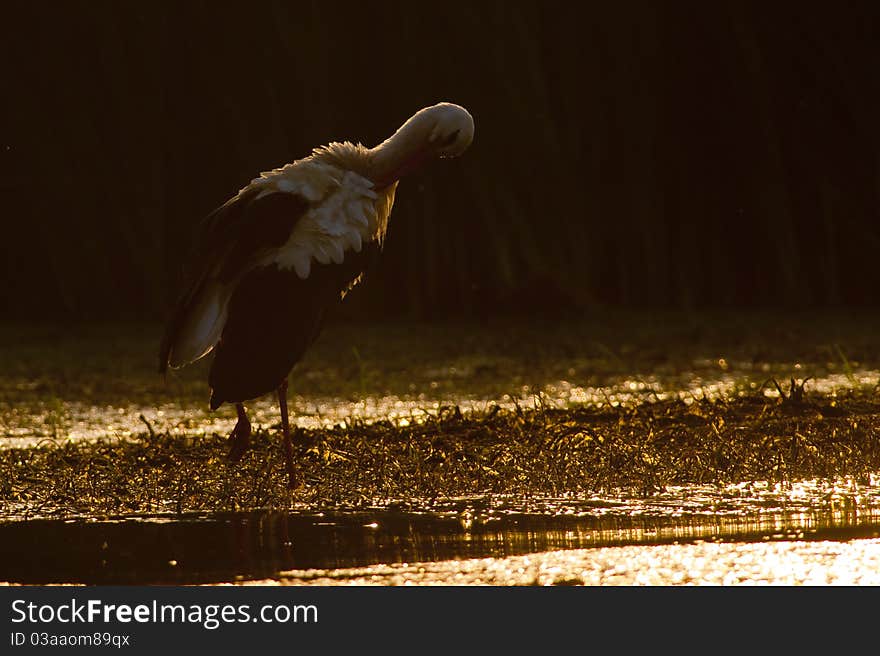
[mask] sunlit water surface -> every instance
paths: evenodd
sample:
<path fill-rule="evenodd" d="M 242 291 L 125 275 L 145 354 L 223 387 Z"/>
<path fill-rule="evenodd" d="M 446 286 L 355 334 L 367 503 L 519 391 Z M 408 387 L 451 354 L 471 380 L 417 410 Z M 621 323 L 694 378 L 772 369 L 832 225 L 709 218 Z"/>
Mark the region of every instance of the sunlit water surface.
<path fill-rule="evenodd" d="M 682 486 L 648 497 L 613 496 L 521 500 L 474 498 L 450 500 L 420 511 L 397 512 L 386 508 L 321 514 L 265 512 L 211 515 L 140 516 L 25 520 L 13 511 L 0 526 L 0 581 L 32 583 L 158 583 L 481 584 L 749 584 L 753 583 L 880 584 L 880 478 L 815 480 L 781 484 L 757 482 L 725 486 Z M 678 398 L 687 403 L 700 398 L 725 398 L 758 393 L 777 398 L 779 390 L 761 380 L 769 368 L 705 361 L 674 377 L 650 375 L 615 379 L 596 386 L 581 386 L 562 380 L 496 397 L 450 398 L 428 394 L 368 396 L 358 400 L 293 396 L 294 423 L 305 428 L 387 419 L 402 425 L 420 421 L 443 406 L 458 405 L 463 411 L 540 404 L 564 408 L 580 404 L 602 406 Z M 176 404 L 101 406 L 61 400 L 17 420 L 9 412 L 0 449 L 74 440 L 126 439 L 149 430 L 180 435 L 227 434 L 233 422 L 230 412 L 213 413 Z M 875 386 L 880 378 L 877 370 L 859 370 L 811 379 L 809 390 L 829 395 L 857 386 Z M 272 427 L 278 422 L 277 407 L 268 399 L 249 406 L 254 426 Z"/>
<path fill-rule="evenodd" d="M 716 375 L 708 362 L 697 362 L 695 370 L 670 381 L 651 375 L 616 380 L 605 386 L 577 386 L 563 379 L 536 390 L 524 385 L 516 397 L 506 394 L 496 398 L 440 398 L 429 394 L 366 396 L 361 400 L 294 396 L 291 400 L 292 423 L 303 428 L 329 427 L 357 420 L 371 422 L 379 419 L 388 420 L 404 426 L 437 413 L 442 406 L 456 405 L 463 411 L 484 411 L 492 405 L 510 409 L 516 405 L 527 407 L 538 405 L 563 408 L 575 405 L 602 406 L 681 398 L 686 404 L 698 399 L 732 398 L 758 392 L 770 398 L 778 398 L 780 392 L 766 381 L 759 383 L 754 376 L 744 377 L 743 372 L 754 370 L 752 366 L 731 367 L 725 363 L 726 372 Z M 15 412 L 9 413 L 0 448 L 31 447 L 49 440 L 53 442 L 127 438 L 150 430 L 182 435 L 228 434 L 234 424 L 234 412 L 229 408 L 217 412 L 170 403 L 147 406 L 137 404 L 113 406 L 90 405 L 81 401 L 58 401 L 48 408 L 22 411 L 21 421 L 16 421 Z M 841 390 L 878 385 L 880 370 L 861 370 L 847 374 L 833 374 L 809 380 L 809 391 L 832 396 Z M 277 403 L 268 397 L 247 405 L 253 426 L 272 427 L 279 423 Z"/>
<path fill-rule="evenodd" d="M 772 583 L 863 582 L 878 573 L 876 545 L 880 536 L 880 478 L 816 480 L 783 485 L 756 483 L 725 486 L 680 486 L 648 498 L 621 496 L 522 500 L 500 498 L 454 498 L 423 512 L 380 509 L 325 513 L 286 513 L 274 511 L 204 515 L 155 515 L 97 518 L 40 519 L 0 523 L 0 581 L 31 583 L 101 583 L 105 584 L 263 582 L 343 584 L 464 583 L 512 584 L 517 583 Z M 784 550 L 797 551 L 797 577 Z M 874 545 L 862 551 L 843 546 L 853 541 Z M 705 545 L 727 564 L 724 573 Z"/>

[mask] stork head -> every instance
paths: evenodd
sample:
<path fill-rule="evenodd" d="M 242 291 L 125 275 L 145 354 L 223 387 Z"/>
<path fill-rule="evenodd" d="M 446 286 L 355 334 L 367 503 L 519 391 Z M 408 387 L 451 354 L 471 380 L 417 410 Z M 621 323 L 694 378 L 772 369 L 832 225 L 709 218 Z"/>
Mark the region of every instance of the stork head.
<path fill-rule="evenodd" d="M 408 120 L 390 137 L 370 151 L 372 169 L 368 174 L 378 187 L 383 187 L 418 169 L 427 161 L 436 157 L 449 158 L 461 155 L 471 144 L 474 134 L 474 121 L 469 112 L 459 105 L 443 102 L 420 110 Z"/>
<path fill-rule="evenodd" d="M 456 157 L 462 154 L 469 146 L 473 140 L 474 132 L 474 120 L 468 111 L 459 105 L 444 102 L 421 110 L 431 121 L 433 125 L 428 135 L 427 140 L 436 155 L 443 158 Z"/>

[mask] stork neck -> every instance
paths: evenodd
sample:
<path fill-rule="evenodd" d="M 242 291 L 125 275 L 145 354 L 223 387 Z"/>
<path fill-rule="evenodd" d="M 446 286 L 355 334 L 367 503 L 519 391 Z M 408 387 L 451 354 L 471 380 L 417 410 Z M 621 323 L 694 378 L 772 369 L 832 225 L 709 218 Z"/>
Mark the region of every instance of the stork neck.
<path fill-rule="evenodd" d="M 377 187 L 381 188 L 389 185 L 420 167 L 430 156 L 431 150 L 427 139 L 431 126 L 424 116 L 416 114 L 390 137 L 380 144 L 370 150 L 371 162 L 371 176 Z"/>

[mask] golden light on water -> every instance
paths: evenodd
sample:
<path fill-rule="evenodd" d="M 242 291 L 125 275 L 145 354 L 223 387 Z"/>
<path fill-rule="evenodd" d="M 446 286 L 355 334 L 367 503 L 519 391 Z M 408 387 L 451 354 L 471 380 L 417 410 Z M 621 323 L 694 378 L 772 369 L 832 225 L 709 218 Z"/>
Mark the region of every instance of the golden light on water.
<path fill-rule="evenodd" d="M 468 512 L 458 517 L 462 543 L 506 545 L 483 553 L 535 553 L 505 557 L 400 563 L 344 570 L 287 571 L 282 578 L 293 583 L 412 585 L 452 584 L 599 585 L 880 585 L 880 535 L 861 528 L 880 525 L 880 481 L 875 474 L 857 480 L 848 478 L 777 482 L 755 481 L 719 486 L 669 486 L 646 497 L 612 497 L 564 500 L 531 500 L 520 512 L 610 520 L 598 526 L 526 532 L 515 538 L 493 534 L 492 518 Z M 387 419 L 401 426 L 414 425 L 457 405 L 462 412 L 518 407 L 626 406 L 678 398 L 683 402 L 759 394 L 776 399 L 781 392 L 774 386 L 756 382 L 768 378 L 769 365 L 749 365 L 756 377 L 743 376 L 746 365 L 720 357 L 694 363 L 696 370 L 669 375 L 662 372 L 575 382 L 571 368 L 567 378 L 539 384 L 516 384 L 508 394 L 481 398 L 443 394 L 443 384 L 411 387 L 412 394 L 370 394 L 363 398 L 292 396 L 293 421 L 302 428 L 342 426 Z M 71 440 L 127 440 L 150 429 L 175 436 L 227 435 L 234 422 L 231 408 L 212 413 L 205 408 L 177 401 L 160 405 L 93 405 L 54 398 L 40 406 L 12 411 L 6 418 L 4 447 L 32 446 L 45 441 L 53 444 Z M 857 370 L 811 378 L 808 391 L 833 396 L 839 391 L 877 385 L 880 370 Z M 273 428 L 279 423 L 275 400 L 267 398 L 248 405 L 254 427 Z M 371 533 L 381 534 L 381 523 L 366 521 L 362 526 Z M 826 530 L 846 529 L 842 539 L 828 538 Z M 652 519 L 644 523 L 616 521 L 616 517 Z M 446 375 L 463 375 L 464 368 L 446 370 Z"/>
<path fill-rule="evenodd" d="M 295 396 L 291 398 L 292 422 L 302 428 L 325 428 L 339 425 L 348 426 L 352 420 L 370 422 L 385 418 L 403 427 L 420 422 L 445 407 L 458 406 L 462 412 L 485 411 L 493 405 L 508 409 L 539 406 L 565 408 L 575 405 L 614 406 L 679 398 L 688 405 L 699 399 L 729 398 L 756 393 L 759 385 L 727 371 L 719 376 L 691 375 L 685 384 L 676 386 L 654 374 L 637 377 L 623 377 L 607 385 L 578 385 L 564 379 L 543 385 L 539 390 L 523 384 L 516 399 L 508 393 L 495 398 L 449 398 L 427 393 L 408 395 L 369 395 L 360 400 Z M 212 413 L 205 407 L 188 407 L 179 403 L 168 403 L 158 406 L 131 405 L 123 406 L 102 406 L 56 399 L 33 411 L 15 411 L 9 415 L 0 448 L 33 446 L 41 440 L 124 439 L 145 432 L 148 423 L 155 431 L 181 435 L 227 434 L 234 423 L 234 413 L 228 407 Z M 875 386 L 880 380 L 880 370 L 864 370 L 845 374 L 833 374 L 810 379 L 808 391 L 829 395 L 858 386 Z M 273 399 L 268 397 L 247 405 L 253 425 L 268 428 L 278 423 L 278 409 Z M 779 392 L 773 385 L 765 385 L 760 393 L 769 398 L 779 398 Z"/>
<path fill-rule="evenodd" d="M 450 561 L 397 564 L 334 570 L 297 570 L 280 573 L 282 582 L 303 585 L 627 585 L 675 585 L 880 585 L 880 538 L 846 542 L 828 541 L 791 541 L 763 543 L 706 543 L 616 547 L 555 551 L 503 558 L 486 558 Z"/>

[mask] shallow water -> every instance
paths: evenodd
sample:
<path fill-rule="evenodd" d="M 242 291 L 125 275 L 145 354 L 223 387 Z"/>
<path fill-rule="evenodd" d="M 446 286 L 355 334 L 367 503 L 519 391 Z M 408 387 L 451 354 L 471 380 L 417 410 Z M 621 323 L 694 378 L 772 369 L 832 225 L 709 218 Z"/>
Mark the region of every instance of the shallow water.
<path fill-rule="evenodd" d="M 646 499 L 626 496 L 611 497 L 517 500 L 478 498 L 452 500 L 422 512 L 383 509 L 324 513 L 249 512 L 206 515 L 162 515 L 103 518 L 41 519 L 0 523 L 0 581 L 31 583 L 151 584 L 160 583 L 212 583 L 292 578 L 304 581 L 354 568 L 446 562 L 447 582 L 451 583 L 461 571 L 454 563 L 471 559 L 501 561 L 523 555 L 584 548 L 643 547 L 646 553 L 658 545 L 824 541 L 847 541 L 862 538 L 880 538 L 880 479 L 860 482 L 842 478 L 836 482 L 808 481 L 786 486 L 757 483 L 726 486 L 681 486 Z"/>
<path fill-rule="evenodd" d="M 880 517 L 880 479 L 811 480 L 781 485 L 759 482 L 725 486 L 683 486 L 646 497 L 616 496 L 545 499 L 464 498 L 420 508 L 387 507 L 328 513 L 254 511 L 234 514 L 51 518 L 52 508 L 42 508 L 43 517 L 24 521 L 12 506 L 0 526 L 0 582 L 57 583 L 217 583 L 229 582 L 358 583 L 560 583 L 880 583 Z M 351 329 L 328 336 L 293 374 L 291 401 L 294 423 L 305 428 L 385 419 L 404 426 L 450 405 L 478 412 L 492 406 L 604 406 L 670 399 L 730 398 L 748 394 L 780 395 L 770 379 L 811 378 L 806 389 L 829 397 L 853 389 L 876 389 L 880 377 L 874 337 L 865 331 L 864 321 L 818 325 L 812 320 L 779 326 L 774 321 L 726 324 L 721 334 L 691 325 L 651 325 L 646 335 L 628 333 L 640 322 L 627 322 L 624 330 L 609 326 L 466 327 Z M 165 382 L 155 375 L 151 356 L 157 336 L 113 326 L 71 335 L 54 329 L 45 334 L 16 328 L 0 349 L 0 448 L 30 447 L 49 442 L 127 439 L 150 430 L 176 435 L 227 434 L 234 422 L 232 409 L 207 412 L 204 361 Z M 253 424 L 269 428 L 278 422 L 277 405 L 269 398 L 248 405 Z"/>
<path fill-rule="evenodd" d="M 731 398 L 760 392 L 771 398 L 780 395 L 771 380 L 810 379 L 806 391 L 827 395 L 854 388 L 871 389 L 880 384 L 880 355 L 865 317 L 831 316 L 824 318 L 745 316 L 738 314 L 720 319 L 645 315 L 614 317 L 603 315 L 598 321 L 455 324 L 334 324 L 329 327 L 290 376 L 292 422 L 303 428 L 323 427 L 353 420 L 412 422 L 447 405 L 478 411 L 493 405 L 601 406 L 680 398 L 686 403 L 698 398 Z M 121 439 L 152 429 L 176 435 L 227 434 L 234 424 L 235 410 L 225 405 L 217 412 L 208 411 L 207 359 L 163 377 L 156 374 L 154 358 L 161 326 L 102 325 L 71 327 L 0 326 L 0 448 L 33 446 L 41 441 Z M 271 427 L 279 422 L 277 403 L 270 395 L 248 405 L 254 426 Z"/>
<path fill-rule="evenodd" d="M 463 412 L 484 411 L 493 405 L 503 408 L 543 406 L 565 408 L 577 405 L 596 406 L 626 404 L 680 398 L 686 403 L 699 399 L 733 398 L 755 393 L 759 389 L 767 398 L 779 398 L 779 391 L 772 385 L 761 388 L 759 383 L 743 375 L 741 367 L 723 375 L 690 374 L 688 384 L 678 385 L 679 380 L 662 380 L 654 376 L 620 379 L 605 385 L 584 387 L 562 380 L 546 383 L 539 391 L 525 385 L 515 399 L 510 393 L 495 397 L 435 397 L 429 394 L 366 396 L 357 402 L 340 398 L 294 395 L 291 400 L 292 423 L 302 428 L 316 428 L 343 425 L 354 420 L 370 422 L 382 419 L 404 426 L 436 413 L 444 406 L 457 405 Z M 50 409 L 41 408 L 21 411 L 21 421 L 5 428 L 0 448 L 26 448 L 45 443 L 107 439 L 124 439 L 151 430 L 189 436 L 228 433 L 234 424 L 233 412 L 229 409 L 216 412 L 174 403 L 155 405 L 94 405 L 76 400 L 55 402 Z M 849 374 L 832 374 L 812 378 L 808 384 L 811 392 L 829 395 L 857 387 L 875 386 L 880 380 L 880 370 L 860 370 Z M 247 405 L 253 426 L 271 427 L 279 422 L 277 403 L 265 398 Z"/>

